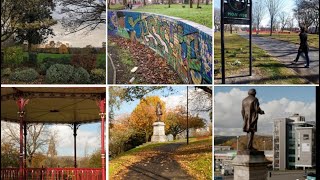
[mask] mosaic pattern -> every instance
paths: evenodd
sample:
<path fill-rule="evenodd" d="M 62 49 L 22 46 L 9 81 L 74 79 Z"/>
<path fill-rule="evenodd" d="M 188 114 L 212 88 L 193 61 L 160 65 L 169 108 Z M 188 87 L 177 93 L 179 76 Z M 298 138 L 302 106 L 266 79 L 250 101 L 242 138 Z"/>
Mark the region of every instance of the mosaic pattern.
<path fill-rule="evenodd" d="M 209 28 L 206 28 L 206 32 L 200 31 L 202 30 L 194 26 L 195 24 L 183 22 L 179 19 L 170 17 L 147 13 L 124 11 L 108 11 L 108 35 L 118 35 L 132 40 L 136 40 L 150 47 L 167 60 L 170 65 L 175 69 L 185 83 L 202 84 L 212 84 L 212 33 L 207 33 Z"/>

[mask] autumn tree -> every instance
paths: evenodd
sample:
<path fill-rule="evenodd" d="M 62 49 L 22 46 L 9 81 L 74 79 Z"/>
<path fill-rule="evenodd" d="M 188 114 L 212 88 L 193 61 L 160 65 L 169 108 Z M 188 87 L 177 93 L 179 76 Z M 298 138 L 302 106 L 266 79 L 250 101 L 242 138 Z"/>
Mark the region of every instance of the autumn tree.
<path fill-rule="evenodd" d="M 148 97 L 141 99 L 139 103 L 131 114 L 130 121 L 130 126 L 134 128 L 137 132 L 142 133 L 145 137 L 145 142 L 148 142 L 153 131 L 153 123 L 156 121 L 157 117 L 155 112 L 157 103 L 159 102 L 162 108 L 162 113 L 165 114 L 166 111 L 165 104 L 158 96 L 148 96 Z M 162 121 L 166 118 L 164 118 L 165 115 L 162 115 L 161 119 Z"/>
<path fill-rule="evenodd" d="M 19 167 L 19 153 L 18 148 L 14 146 L 14 144 L 8 141 L 4 138 L 2 139 L 1 140 L 1 168 L 15 167 Z"/>
<path fill-rule="evenodd" d="M 168 112 L 167 116 L 166 117 L 166 126 L 168 126 L 167 131 L 168 134 L 172 134 L 174 139 L 176 139 L 176 136 L 181 133 L 187 130 L 187 112 L 184 106 L 178 106 L 173 110 Z M 188 127 L 191 128 L 195 128 L 195 129 L 204 127 L 205 125 L 205 119 L 200 118 L 197 114 L 196 116 L 189 115 L 188 120 Z"/>

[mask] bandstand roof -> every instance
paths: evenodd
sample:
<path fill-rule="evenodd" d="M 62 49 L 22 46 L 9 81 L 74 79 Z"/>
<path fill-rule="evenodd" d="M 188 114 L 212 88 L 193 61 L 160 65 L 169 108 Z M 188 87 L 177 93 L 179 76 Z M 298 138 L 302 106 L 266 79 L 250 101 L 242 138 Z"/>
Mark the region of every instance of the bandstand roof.
<path fill-rule="evenodd" d="M 20 97 L 30 100 L 25 107 L 25 113 L 24 122 L 29 123 L 64 124 L 71 124 L 76 123 L 80 124 L 97 122 L 101 121 L 99 114 L 99 108 L 96 101 L 105 98 L 105 88 L 101 87 L 59 87 L 61 88 L 53 87 L 5 87 L 1 89 L 1 120 L 11 122 L 19 122 L 17 99 Z"/>

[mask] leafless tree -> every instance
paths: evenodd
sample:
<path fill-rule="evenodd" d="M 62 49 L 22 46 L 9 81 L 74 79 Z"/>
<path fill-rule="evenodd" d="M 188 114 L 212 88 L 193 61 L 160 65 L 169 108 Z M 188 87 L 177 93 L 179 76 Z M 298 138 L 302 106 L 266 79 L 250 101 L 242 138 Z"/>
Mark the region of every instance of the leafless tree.
<path fill-rule="evenodd" d="M 27 157 L 27 161 L 29 165 L 31 164 L 33 156 L 36 152 L 40 151 L 44 152 L 45 150 L 48 146 L 49 140 L 50 142 L 51 133 L 47 127 L 43 124 L 29 124 L 31 125 L 27 125 L 27 141 L 26 145 Z M 16 147 L 19 147 L 20 141 L 19 133 L 19 128 L 17 125 L 10 123 L 5 123 L 5 127 L 3 130 L 4 136 L 10 141 L 16 145 Z"/>
<path fill-rule="evenodd" d="M 85 29 L 91 31 L 95 29 L 101 24 L 105 24 L 106 22 L 106 0 L 98 0 L 100 1 L 94 0 L 57 0 L 62 8 L 61 10 L 61 14 L 65 14 L 66 16 L 62 18 L 62 23 L 63 27 L 67 29 L 70 33 L 74 33 Z"/>
<path fill-rule="evenodd" d="M 319 0 L 296 0 L 296 8 L 293 9 L 294 13 L 295 16 L 298 21 L 300 27 L 305 27 L 307 30 L 310 26 L 314 25 L 317 30 L 318 30 L 319 26 Z"/>
<path fill-rule="evenodd" d="M 290 31 L 292 31 L 292 30 L 294 27 L 294 20 L 296 20 L 292 17 L 289 17 L 288 24 L 289 25 L 287 25 Z"/>
<path fill-rule="evenodd" d="M 290 18 L 289 20 L 289 15 L 285 12 L 281 12 L 279 15 L 279 19 L 281 26 L 281 31 L 285 30 L 283 29 L 288 25 Z"/>
<path fill-rule="evenodd" d="M 272 33 L 273 29 L 276 19 L 276 18 L 280 12 L 280 11 L 283 7 L 284 1 L 282 0 L 265 0 L 265 4 L 269 14 L 270 18 L 270 36 L 272 36 Z"/>
<path fill-rule="evenodd" d="M 265 15 L 265 7 L 263 1 L 255 1 L 253 4 L 253 16 L 252 14 L 254 24 L 256 25 L 256 32 L 258 35 L 260 28 L 261 22 L 263 19 Z"/>
<path fill-rule="evenodd" d="M 215 30 L 220 30 L 220 25 L 221 15 L 220 17 L 221 13 L 220 15 L 220 9 L 215 7 L 214 10 L 214 24 Z"/>

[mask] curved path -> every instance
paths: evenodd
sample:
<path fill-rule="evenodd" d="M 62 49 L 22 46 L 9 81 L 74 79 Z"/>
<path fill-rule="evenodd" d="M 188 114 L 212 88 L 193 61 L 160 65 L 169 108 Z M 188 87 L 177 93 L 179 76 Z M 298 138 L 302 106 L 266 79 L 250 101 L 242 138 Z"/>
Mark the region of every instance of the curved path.
<path fill-rule="evenodd" d="M 288 68 L 290 68 L 294 71 L 302 78 L 306 79 L 312 83 L 317 84 L 319 84 L 319 49 L 315 48 L 310 48 L 309 54 L 310 62 L 310 67 L 308 68 L 304 68 L 305 60 L 305 59 L 304 55 L 300 56 L 300 58 L 297 64 L 291 64 L 294 58 L 295 60 L 299 46 L 299 45 L 291 43 L 284 41 L 273 39 L 266 37 L 262 37 L 254 35 L 252 37 L 252 43 L 256 45 L 262 49 L 266 51 L 272 56 L 276 58 L 283 64 Z M 246 39 L 250 39 L 249 38 L 248 34 L 238 34 Z"/>
<path fill-rule="evenodd" d="M 185 170 L 183 170 L 176 160 L 175 161 L 173 157 L 173 153 L 177 148 L 184 143 L 172 143 L 168 144 L 165 144 L 161 146 L 154 148 L 161 152 L 157 155 L 146 159 L 134 164 L 128 168 L 130 170 L 121 179 L 140 180 L 168 180 L 172 179 L 179 180 L 179 179 L 184 180 L 193 179 L 195 178 L 190 177 Z"/>

